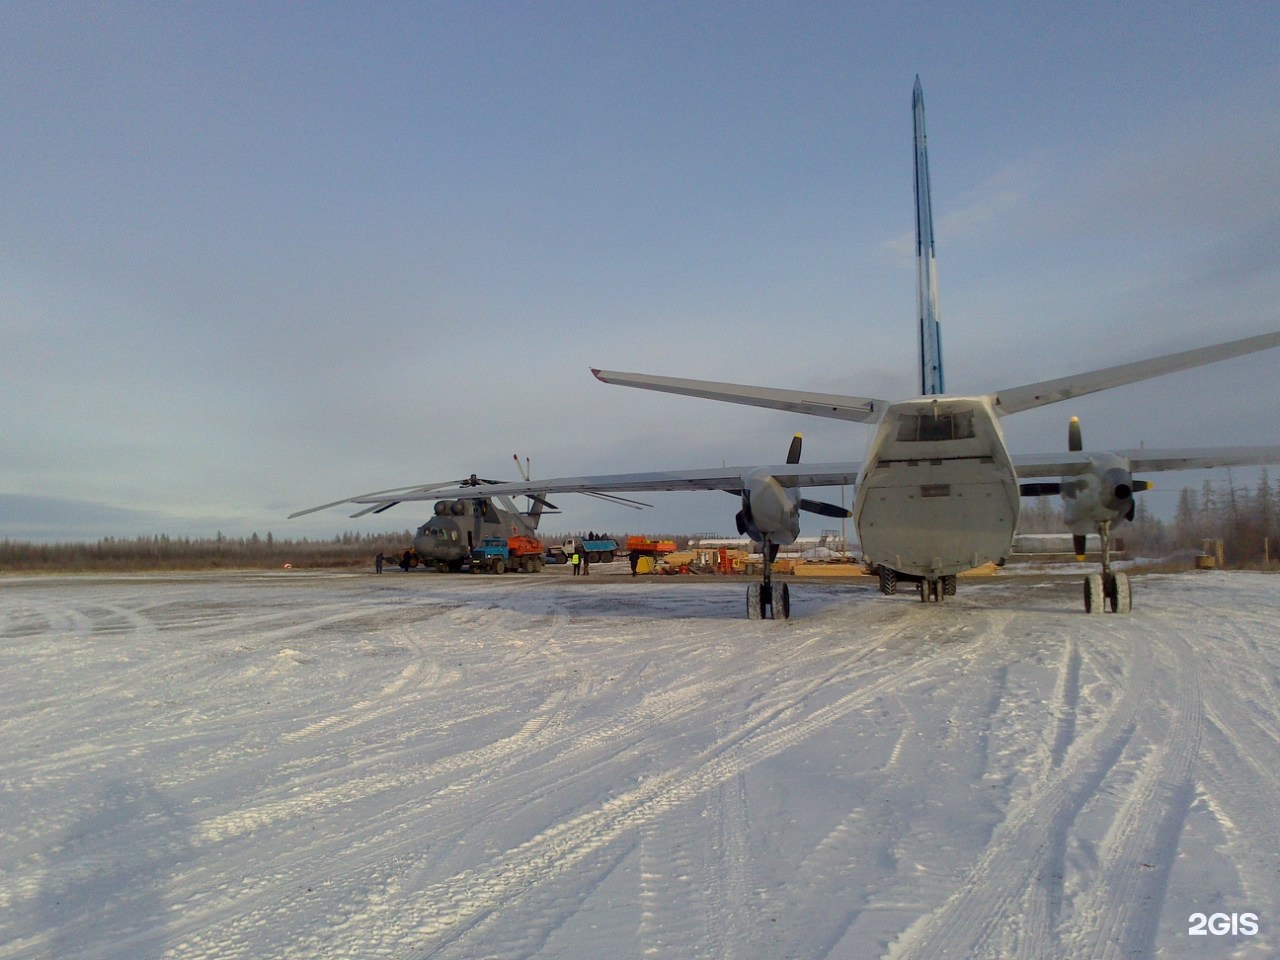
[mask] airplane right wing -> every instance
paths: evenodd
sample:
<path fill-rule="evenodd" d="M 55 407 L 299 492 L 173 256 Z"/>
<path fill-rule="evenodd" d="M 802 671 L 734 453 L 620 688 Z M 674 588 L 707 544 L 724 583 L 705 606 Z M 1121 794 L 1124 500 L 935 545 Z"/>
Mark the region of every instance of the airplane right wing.
<path fill-rule="evenodd" d="M 1046 381 L 1003 389 L 992 394 L 994 408 L 999 416 L 1030 409 L 1099 391 L 1275 347 L 1280 346 L 1280 331 L 1261 335 Z"/>
<path fill-rule="evenodd" d="M 593 375 L 603 383 L 645 389 L 844 420 L 865 422 L 877 419 L 888 405 L 885 401 L 871 398 L 780 389 L 721 382 L 654 376 L 636 373 L 592 369 Z"/>
<path fill-rule="evenodd" d="M 1105 451 L 1127 460 L 1133 473 L 1187 470 L 1280 463 L 1280 446 L 1243 446 L 1212 448 L 1147 448 Z M 1069 476 L 1086 472 L 1090 467 L 1091 451 L 1010 455 L 1018 477 L 1036 477 Z"/>

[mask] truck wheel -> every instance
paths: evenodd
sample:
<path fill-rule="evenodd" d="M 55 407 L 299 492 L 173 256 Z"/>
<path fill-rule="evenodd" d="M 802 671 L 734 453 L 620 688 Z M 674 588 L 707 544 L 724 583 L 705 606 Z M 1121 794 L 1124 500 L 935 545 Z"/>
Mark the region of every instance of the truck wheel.
<path fill-rule="evenodd" d="M 616 557 L 612 550 L 601 552 L 601 562 L 606 563 L 612 563 Z"/>
<path fill-rule="evenodd" d="M 492 572 L 499 575 L 506 573 L 506 565 L 503 559 L 499 558 L 494 561 L 492 568 Z"/>

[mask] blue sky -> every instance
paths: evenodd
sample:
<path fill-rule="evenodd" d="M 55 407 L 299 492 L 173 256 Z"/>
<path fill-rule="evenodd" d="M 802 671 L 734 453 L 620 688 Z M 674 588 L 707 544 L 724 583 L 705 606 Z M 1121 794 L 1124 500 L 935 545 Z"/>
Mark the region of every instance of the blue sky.
<path fill-rule="evenodd" d="M 917 72 L 925 86 L 948 388 L 976 392 L 1280 328 L 1280 8 L 1267 3 L 913 4 L 784 3 L 24 4 L 0 5 L 0 298 L 5 424 L 0 446 L 0 536 L 55 538 L 151 533 L 316 535 L 417 524 L 418 508 L 350 522 L 340 510 L 287 522 L 290 511 L 365 490 L 471 474 L 514 477 L 511 453 L 529 456 L 541 476 L 780 460 L 792 431 L 806 432 L 806 460 L 861 459 L 870 428 L 601 386 L 589 366 L 889 397 L 913 392 L 914 288 L 910 94 Z M 1011 449 L 1034 453 L 1063 446 L 1067 416 L 1080 415 L 1089 447 L 1280 442 L 1275 352 L 1006 419 Z M 736 505 L 722 494 L 687 494 L 641 514 L 565 497 L 563 526 L 729 531 Z M 1200 477 L 1166 476 L 1152 504 Z"/>

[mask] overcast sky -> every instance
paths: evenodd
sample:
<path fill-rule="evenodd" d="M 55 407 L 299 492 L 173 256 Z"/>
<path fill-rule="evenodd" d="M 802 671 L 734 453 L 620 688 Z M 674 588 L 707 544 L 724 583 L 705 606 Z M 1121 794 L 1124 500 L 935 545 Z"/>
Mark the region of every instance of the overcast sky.
<path fill-rule="evenodd" d="M 948 389 L 974 393 L 1280 328 L 1280 7 L 1273 3 L 678 3 L 6 3 L 0 6 L 0 399 L 0 537 L 73 538 L 154 533 L 310 536 L 417 525 L 424 506 L 352 521 L 340 509 L 289 522 L 293 510 L 371 489 L 477 474 L 515 479 L 513 452 L 544 476 L 781 460 L 792 432 L 806 432 L 806 461 L 861 460 L 871 428 L 601 385 L 589 366 L 902 399 L 915 388 L 911 89 L 917 73 L 925 87 Z M 1068 415 L 1080 415 L 1088 447 L 1280 442 L 1278 350 L 1005 419 L 1011 450 L 1032 453 L 1064 447 Z M 736 503 L 721 493 L 662 496 L 644 515 L 565 496 L 558 527 L 731 531 Z M 1168 497 L 1185 478 L 1158 478 Z"/>

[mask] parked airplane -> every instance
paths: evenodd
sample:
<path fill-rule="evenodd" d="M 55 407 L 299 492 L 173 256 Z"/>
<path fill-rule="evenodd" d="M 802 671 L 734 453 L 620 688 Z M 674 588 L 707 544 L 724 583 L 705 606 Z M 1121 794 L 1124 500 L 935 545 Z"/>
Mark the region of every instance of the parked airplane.
<path fill-rule="evenodd" d="M 1133 494 L 1147 488 L 1132 473 L 1280 462 L 1280 446 L 1087 453 L 1074 439 L 1065 454 L 1010 455 L 999 423 L 1002 416 L 1280 345 L 1280 331 L 1056 379 L 969 395 L 945 394 L 934 266 L 934 249 L 922 92 L 918 77 L 913 94 L 918 277 L 920 396 L 891 404 L 879 399 L 592 369 L 601 382 L 878 425 L 866 461 L 801 465 L 798 434 L 784 464 L 562 478 L 490 487 L 483 492 L 422 487 L 396 490 L 395 501 L 566 493 L 605 493 L 717 489 L 739 494 L 738 530 L 763 543 L 766 557 L 797 538 L 802 509 L 830 516 L 849 515 L 841 508 L 800 498 L 803 487 L 857 484 L 853 515 L 865 559 L 879 570 L 881 591 L 891 595 L 902 581 L 917 583 L 921 599 L 937 601 L 956 592 L 956 574 L 989 562 L 1003 563 L 1010 554 L 1022 496 L 1062 495 L 1073 533 L 1096 529 L 1103 541 L 1102 571 L 1085 579 L 1085 610 L 1129 612 L 1132 594 L 1126 576 L 1110 568 L 1110 524 L 1133 515 Z M 789 618 L 790 601 L 787 583 L 775 590 L 767 562 L 762 580 L 748 588 L 748 616 Z M 390 505 L 385 492 L 342 502 Z M 1020 478 L 1056 477 L 1059 481 L 1020 484 Z"/>

